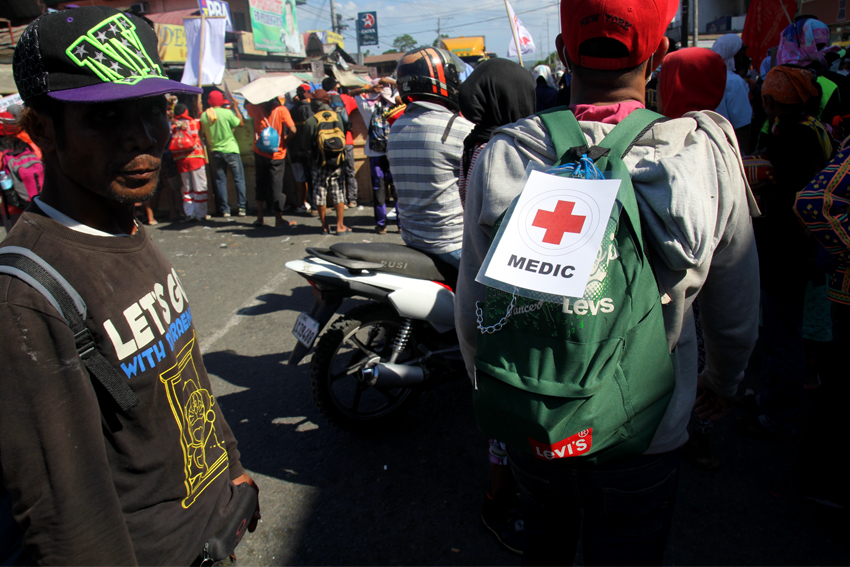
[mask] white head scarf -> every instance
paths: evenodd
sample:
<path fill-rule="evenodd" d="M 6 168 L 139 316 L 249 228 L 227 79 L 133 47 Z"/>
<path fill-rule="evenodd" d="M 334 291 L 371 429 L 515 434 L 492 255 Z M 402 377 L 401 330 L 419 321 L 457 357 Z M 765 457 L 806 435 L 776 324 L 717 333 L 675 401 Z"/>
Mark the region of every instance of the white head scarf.
<path fill-rule="evenodd" d="M 552 88 L 557 88 L 551 69 L 549 66 L 541 64 L 535 67 L 532 72 L 533 78 L 536 84 L 538 77 L 543 77 L 546 81 L 547 85 Z"/>
<path fill-rule="evenodd" d="M 742 40 L 738 35 L 730 33 L 722 36 L 716 40 L 711 49 L 723 58 L 728 70 L 735 73 L 735 56 L 743 46 Z"/>

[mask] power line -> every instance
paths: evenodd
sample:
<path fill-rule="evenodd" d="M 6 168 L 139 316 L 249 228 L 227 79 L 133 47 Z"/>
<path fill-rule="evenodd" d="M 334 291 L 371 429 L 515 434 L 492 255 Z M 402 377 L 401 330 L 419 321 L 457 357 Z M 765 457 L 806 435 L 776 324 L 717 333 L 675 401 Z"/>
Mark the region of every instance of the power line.
<path fill-rule="evenodd" d="M 504 14 L 490 18 L 477 20 L 465 23 L 442 27 L 441 31 L 476 25 L 486 22 L 505 19 Z M 547 5 L 541 7 L 535 8 L 521 12 L 514 12 L 518 15 L 523 15 L 551 8 L 551 5 Z M 405 32 L 412 35 L 417 34 L 432 32 L 434 31 L 433 29 L 415 30 L 414 31 L 408 30 Z"/>

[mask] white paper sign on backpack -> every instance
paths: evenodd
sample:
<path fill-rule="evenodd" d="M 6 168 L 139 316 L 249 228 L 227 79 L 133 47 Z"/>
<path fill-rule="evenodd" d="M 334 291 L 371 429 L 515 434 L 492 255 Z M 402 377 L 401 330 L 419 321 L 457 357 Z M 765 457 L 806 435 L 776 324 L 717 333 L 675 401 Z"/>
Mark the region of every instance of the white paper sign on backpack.
<path fill-rule="evenodd" d="M 563 297 L 582 298 L 596 261 L 599 248 L 607 227 L 620 185 L 620 180 L 589 180 L 551 175 L 533 170 L 516 204 L 505 217 L 476 278 L 479 283 L 506 290 L 523 289 Z"/>

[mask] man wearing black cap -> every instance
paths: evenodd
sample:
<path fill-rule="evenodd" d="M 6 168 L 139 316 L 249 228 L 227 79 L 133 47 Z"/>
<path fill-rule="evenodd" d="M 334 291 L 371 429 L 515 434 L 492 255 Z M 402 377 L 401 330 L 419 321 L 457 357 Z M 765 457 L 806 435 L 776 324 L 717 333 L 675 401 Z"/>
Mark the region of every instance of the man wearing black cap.
<path fill-rule="evenodd" d="M 163 74 L 155 32 L 142 19 L 97 5 L 49 13 L 35 20 L 19 38 L 14 57 L 14 77 L 26 107 L 21 123 L 43 152 L 45 171 L 44 188 L 0 246 L 0 258 L 39 258 L 52 269 L 84 321 L 84 328 L 73 332 L 65 302 L 52 300 L 35 284 L 0 261 L 0 316 L 2 320 L 0 360 L 0 468 L 3 472 L 0 490 L 0 563 L 187 565 L 205 557 L 206 542 L 214 542 L 257 487 L 240 464 L 236 441 L 213 394 L 192 323 L 192 311 L 176 272 L 134 218 L 134 203 L 152 198 L 157 185 L 161 156 L 169 140 L 165 93 L 199 94 L 201 90 L 168 80 Z M 256 524 L 260 509 L 251 504 L 245 523 Z M 84 352 L 79 345 L 91 341 Z"/>

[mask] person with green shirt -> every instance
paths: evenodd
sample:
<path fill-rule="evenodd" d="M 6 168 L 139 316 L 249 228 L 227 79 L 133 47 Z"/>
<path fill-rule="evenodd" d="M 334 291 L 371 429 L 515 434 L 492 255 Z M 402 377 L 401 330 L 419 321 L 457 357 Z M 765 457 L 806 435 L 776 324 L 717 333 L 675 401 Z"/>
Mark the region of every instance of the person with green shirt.
<path fill-rule="evenodd" d="M 233 134 L 233 129 L 244 124 L 244 120 L 237 117 L 234 112 L 223 107 L 226 101 L 221 91 L 213 90 L 208 97 L 209 108 L 203 112 L 200 119 L 202 133 L 212 153 L 212 162 L 215 175 L 216 198 L 219 211 L 225 219 L 231 216 L 227 196 L 227 168 L 229 168 L 233 177 L 237 194 L 238 216 L 243 217 L 247 214 L 246 209 L 247 205 L 244 170 L 237 142 Z"/>

